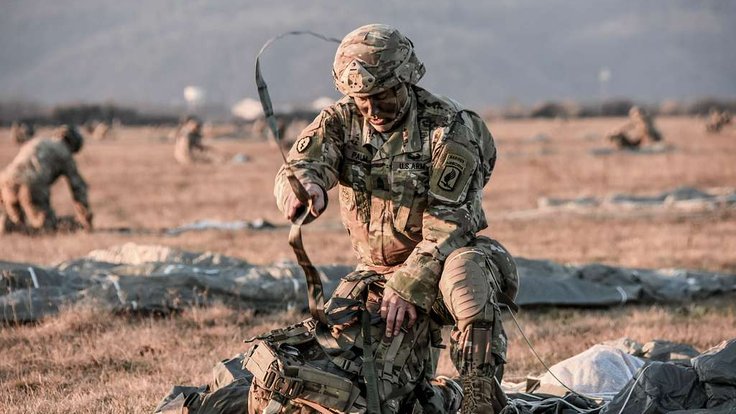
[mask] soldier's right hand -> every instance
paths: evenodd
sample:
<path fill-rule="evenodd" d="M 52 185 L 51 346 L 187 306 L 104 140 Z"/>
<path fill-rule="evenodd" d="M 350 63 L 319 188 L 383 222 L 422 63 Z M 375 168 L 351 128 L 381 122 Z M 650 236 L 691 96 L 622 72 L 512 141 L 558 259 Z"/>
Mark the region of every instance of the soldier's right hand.
<path fill-rule="evenodd" d="M 318 217 L 325 209 L 325 192 L 319 185 L 312 183 L 308 183 L 303 186 L 312 200 L 312 206 L 311 213 L 314 217 Z M 286 218 L 293 222 L 299 215 L 304 205 L 296 196 L 293 192 L 288 197 L 285 204 L 285 212 Z"/>

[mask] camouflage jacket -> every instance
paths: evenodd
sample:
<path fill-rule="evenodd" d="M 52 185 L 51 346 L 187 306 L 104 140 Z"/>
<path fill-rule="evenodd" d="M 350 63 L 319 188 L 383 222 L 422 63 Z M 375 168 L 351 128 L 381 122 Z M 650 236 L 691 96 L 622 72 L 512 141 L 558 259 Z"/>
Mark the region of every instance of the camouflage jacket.
<path fill-rule="evenodd" d="M 467 244 L 487 224 L 482 205 L 482 189 L 489 179 L 495 163 L 496 154 L 493 138 L 482 120 L 474 113 L 462 109 L 454 102 L 413 86 L 411 93 L 411 107 L 404 123 L 392 132 L 380 135 L 365 121 L 351 98 L 346 97 L 326 109 L 300 134 L 288 156 L 288 163 L 302 183 L 315 183 L 327 191 L 338 184 L 342 219 L 360 263 L 358 268 L 374 270 L 389 277 L 387 284 L 403 298 L 428 311 L 437 296 L 439 279 L 445 259 L 452 251 Z M 283 211 L 286 197 L 291 191 L 286 178 L 286 166 L 282 166 L 277 176 L 274 190 L 279 208 Z"/>
<path fill-rule="evenodd" d="M 88 209 L 87 185 L 79 173 L 72 154 L 65 143 L 59 140 L 38 137 L 24 144 L 15 158 L 0 174 L 0 180 L 29 186 L 37 191 L 49 191 L 52 184 L 61 176 L 66 176 L 75 201 Z"/>

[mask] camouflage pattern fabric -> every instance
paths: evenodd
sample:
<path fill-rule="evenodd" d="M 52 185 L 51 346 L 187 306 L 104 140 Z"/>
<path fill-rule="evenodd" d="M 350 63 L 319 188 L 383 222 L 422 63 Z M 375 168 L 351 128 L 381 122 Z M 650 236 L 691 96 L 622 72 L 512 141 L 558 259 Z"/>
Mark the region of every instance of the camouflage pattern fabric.
<path fill-rule="evenodd" d="M 288 413 L 319 412 L 328 413 L 372 413 L 365 389 L 367 383 L 366 370 L 375 370 L 380 400 L 380 412 L 384 414 L 412 412 L 417 405 L 425 413 L 446 413 L 458 410 L 462 396 L 460 385 L 446 378 L 430 379 L 429 365 L 430 325 L 428 315 L 420 315 L 416 324 L 392 338 L 384 337 L 385 325 L 378 313 L 381 297 L 383 278 L 373 272 L 358 272 L 344 277 L 327 306 L 328 317 L 334 324 L 330 330 L 311 319 L 289 327 L 275 330 L 260 336 L 254 346 L 246 353 L 244 366 L 254 374 L 249 400 L 249 413 L 271 412 Z M 362 311 L 358 305 L 366 295 L 369 322 L 360 320 Z M 365 335 L 368 331 L 375 346 L 366 346 Z M 368 365 L 369 356 L 375 361 L 375 365 Z"/>
<path fill-rule="evenodd" d="M 87 195 L 87 185 L 79 173 L 71 151 L 67 145 L 59 139 L 35 138 L 22 146 L 17 156 L 0 174 L 0 196 L 4 210 L 3 224 L 5 231 L 13 230 L 56 230 L 58 222 L 50 203 L 50 188 L 61 175 L 66 177 L 74 199 L 76 218 L 85 229 L 91 226 L 91 215 Z"/>
<path fill-rule="evenodd" d="M 338 48 L 333 65 L 333 79 L 338 90 L 345 95 L 356 96 L 368 96 L 392 88 L 400 83 L 415 84 L 421 79 L 425 72 L 425 67 L 416 56 L 411 41 L 395 29 L 389 26 L 380 24 L 369 24 L 361 27 L 346 35 Z"/>
<path fill-rule="evenodd" d="M 314 183 L 326 190 L 338 185 L 342 219 L 351 236 L 353 247 L 360 264 L 358 268 L 391 275 L 387 284 L 406 300 L 428 312 L 437 296 L 442 264 L 450 253 L 472 241 L 476 233 L 488 225 L 481 204 L 482 188 L 490 177 L 495 161 L 495 149 L 491 135 L 482 120 L 472 112 L 464 111 L 448 100 L 438 97 L 414 85 L 410 90 L 411 106 L 403 126 L 388 134 L 378 133 L 364 120 L 349 96 L 324 110 L 301 134 L 288 156 L 289 164 L 303 183 Z M 291 190 L 286 179 L 286 170 L 283 166 L 277 176 L 274 190 L 279 208 L 283 211 L 285 201 Z"/>

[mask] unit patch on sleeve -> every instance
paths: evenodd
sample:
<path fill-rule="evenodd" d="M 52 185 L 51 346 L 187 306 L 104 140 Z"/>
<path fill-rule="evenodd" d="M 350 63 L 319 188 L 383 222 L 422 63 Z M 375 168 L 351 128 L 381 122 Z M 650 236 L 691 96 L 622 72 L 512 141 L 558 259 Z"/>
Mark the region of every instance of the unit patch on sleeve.
<path fill-rule="evenodd" d="M 302 153 L 309 147 L 312 141 L 311 136 L 304 136 L 297 142 L 296 147 L 297 152 Z"/>
<path fill-rule="evenodd" d="M 446 149 L 443 159 L 440 165 L 436 165 L 430 183 L 430 192 L 440 200 L 452 202 L 459 202 L 463 200 L 472 176 L 477 164 L 471 152 L 459 145 L 455 144 L 450 144 Z"/>

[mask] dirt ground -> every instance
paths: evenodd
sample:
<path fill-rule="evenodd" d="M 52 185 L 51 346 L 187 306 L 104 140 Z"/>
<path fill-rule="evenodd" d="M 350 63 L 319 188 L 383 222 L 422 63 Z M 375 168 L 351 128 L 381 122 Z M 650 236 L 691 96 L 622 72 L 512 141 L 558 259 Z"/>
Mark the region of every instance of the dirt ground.
<path fill-rule="evenodd" d="M 491 226 L 482 232 L 503 242 L 514 255 L 570 263 L 600 262 L 615 265 L 658 268 L 677 267 L 736 273 L 736 207 L 693 212 L 667 208 L 623 214 L 562 212 L 551 214 L 516 214 L 535 209 L 540 197 L 606 196 L 615 193 L 653 194 L 683 186 L 711 189 L 736 187 L 736 127 L 717 135 L 706 135 L 701 118 L 659 118 L 656 122 L 672 150 L 656 154 L 615 153 L 594 155 L 592 151 L 609 147 L 602 136 L 625 119 L 545 120 L 502 120 L 489 122 L 499 151 L 498 165 L 487 188 L 484 206 Z M 168 139 L 168 128 L 125 128 L 114 131 L 115 139 L 99 142 L 89 140 L 77 158 L 80 171 L 88 182 L 96 229 L 93 233 L 36 237 L 13 235 L 0 236 L 0 260 L 52 264 L 86 254 L 91 250 L 129 242 L 165 245 L 198 251 L 211 250 L 261 264 L 292 258 L 285 230 L 188 232 L 175 237 L 152 234 L 151 230 L 179 226 L 202 218 L 227 221 L 263 218 L 275 224 L 286 224 L 272 201 L 272 180 L 281 160 L 276 148 L 261 140 L 219 139 L 208 142 L 222 155 L 223 162 L 206 165 L 179 166 L 173 160 L 173 143 Z M 201 384 L 209 381 L 209 370 L 216 361 L 247 349 L 241 339 L 306 317 L 297 313 L 259 315 L 219 308 L 191 310 L 166 318 L 116 316 L 85 309 L 72 309 L 35 325 L 0 327 L 0 412 L 58 413 L 149 412 L 173 384 Z M 524 309 L 518 318 L 539 353 L 550 365 L 602 341 L 627 336 L 642 342 L 658 338 L 690 343 L 702 350 L 736 335 L 736 295 L 726 295 L 698 303 L 629 306 L 611 309 Z M 305 228 L 305 244 L 314 263 L 355 263 L 347 235 L 340 225 L 337 203 L 333 200 L 323 218 Z M 510 338 L 506 378 L 517 379 L 542 370 L 509 319 L 505 325 Z M 59 215 L 73 212 L 66 183 L 59 182 L 53 190 L 53 202 Z M 18 149 L 4 129 L 0 130 L 0 166 L 8 164 Z M 241 164 L 224 162 L 237 154 L 246 154 L 250 161 Z M 445 355 L 439 370 L 452 374 L 452 369 Z M 119 233 L 120 228 L 132 228 L 133 233 Z"/>

